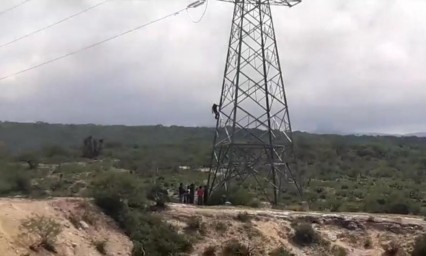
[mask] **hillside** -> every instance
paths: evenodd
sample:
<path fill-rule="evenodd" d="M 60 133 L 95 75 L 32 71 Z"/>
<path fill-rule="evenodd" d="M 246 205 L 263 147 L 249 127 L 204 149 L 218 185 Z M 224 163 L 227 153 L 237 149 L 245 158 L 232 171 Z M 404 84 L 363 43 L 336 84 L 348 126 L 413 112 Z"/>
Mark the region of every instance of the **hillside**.
<path fill-rule="evenodd" d="M 176 190 L 179 182 L 203 184 L 207 176 L 193 172 L 201 167 L 209 166 L 210 162 L 213 132 L 212 128 L 198 128 L 151 126 L 138 127 L 83 125 L 57 125 L 42 123 L 31 124 L 9 123 L 0 123 L 0 179 L 0 194 L 11 194 L 11 184 L 5 184 L 11 178 L 3 172 L 17 163 L 21 166 L 30 160 L 53 167 L 31 173 L 36 177 L 45 178 L 47 173 L 63 173 L 66 184 L 57 184 L 60 189 L 68 188 L 67 195 L 73 195 L 75 187 L 69 188 L 72 184 L 80 186 L 82 182 L 76 179 L 79 173 L 88 177 L 93 170 L 125 169 L 138 174 L 147 182 L 158 182 L 172 190 Z M 297 161 L 297 171 L 302 176 L 306 199 L 309 203 L 312 210 L 327 211 L 357 211 L 372 212 L 426 214 L 426 138 L 415 137 L 319 135 L 297 132 L 294 135 L 295 150 Z M 98 163 L 89 162 L 89 167 L 73 164 L 67 165 L 63 163 L 78 162 L 87 162 L 82 157 L 81 146 L 84 138 L 91 135 L 105 140 L 103 151 Z M 295 190 L 290 187 L 280 200 L 289 208 L 297 208 L 300 200 Z M 48 179 L 37 180 L 37 189 L 48 192 L 53 190 Z M 250 184 L 234 186 L 253 194 L 255 190 Z M 178 172 L 178 166 L 191 166 L 191 172 Z M 61 195 L 62 191 L 53 194 Z"/>
<path fill-rule="evenodd" d="M 324 255 L 373 256 L 384 255 L 391 250 L 397 250 L 397 255 L 408 255 L 413 249 L 415 239 L 426 232 L 426 221 L 418 217 L 391 215 L 342 213 L 336 214 L 313 212 L 298 212 L 238 207 L 200 207 L 177 204 L 170 204 L 167 210 L 155 213 L 190 240 L 192 248 L 188 255 L 198 256 L 203 255 L 240 255 L 227 251 L 230 244 L 238 245 L 249 250 L 253 256 L 269 255 L 269 253 L 282 249 L 297 256 L 320 256 Z M 66 256 L 91 256 L 102 255 L 96 248 L 96 242 L 105 241 L 105 255 L 116 256 L 131 255 L 132 243 L 112 221 L 86 200 L 62 198 L 41 200 L 7 199 L 3 198 L 0 202 L 0 249 L 2 255 L 15 256 L 44 256 L 55 255 L 41 248 L 38 252 L 29 249 L 28 243 L 20 237 L 20 223 L 28 217 L 37 215 L 51 217 L 60 224 L 63 229 L 56 242 L 57 255 Z M 300 244 L 294 239 L 296 227 L 302 223 L 310 223 L 318 236 L 317 240 L 307 244 Z M 212 254 L 202 254 L 209 250 Z M 271 254 L 273 256 L 287 254 Z M 83 225 L 78 220 L 83 219 Z"/>
<path fill-rule="evenodd" d="M 340 213 L 335 214 L 315 212 L 296 212 L 265 209 L 255 209 L 231 207 L 198 207 L 176 204 L 162 214 L 168 222 L 184 232 L 197 236 L 198 243 L 194 246 L 194 250 L 191 255 L 201 255 L 209 248 L 214 248 L 218 256 L 233 239 L 233 244 L 240 244 L 251 251 L 252 255 L 268 255 L 278 248 L 284 248 L 289 252 L 297 256 L 322 256 L 337 255 L 360 256 L 399 255 L 409 255 L 413 248 L 414 240 L 426 232 L 426 221 L 421 218 L 407 216 L 368 214 Z M 296 225 L 302 223 L 310 223 L 319 236 L 318 241 L 303 245 L 297 243 L 294 239 Z M 395 254 L 387 254 L 393 245 L 396 249 Z M 199 220 L 199 226 L 194 225 L 194 220 Z M 282 253 L 273 255 L 290 255 Z"/>
<path fill-rule="evenodd" d="M 101 241 L 106 241 L 105 248 L 109 255 L 125 256 L 131 254 L 132 242 L 118 229 L 113 221 L 101 213 L 94 207 L 82 199 L 65 199 L 43 200 L 5 199 L 4 197 L 0 202 L 0 249 L 1 255 L 14 256 L 19 256 L 24 255 L 33 256 L 37 255 L 42 256 L 56 255 L 67 256 L 87 256 L 91 255 L 95 256 L 102 255 L 97 250 L 95 244 Z M 30 249 L 31 242 L 22 238 L 22 232 L 29 232 L 20 228 L 21 222 L 30 216 L 42 216 L 49 217 L 60 224 L 62 231 L 59 235 L 56 244 L 57 254 L 50 253 L 42 248 L 37 252 Z M 83 225 L 79 221 L 84 219 Z"/>

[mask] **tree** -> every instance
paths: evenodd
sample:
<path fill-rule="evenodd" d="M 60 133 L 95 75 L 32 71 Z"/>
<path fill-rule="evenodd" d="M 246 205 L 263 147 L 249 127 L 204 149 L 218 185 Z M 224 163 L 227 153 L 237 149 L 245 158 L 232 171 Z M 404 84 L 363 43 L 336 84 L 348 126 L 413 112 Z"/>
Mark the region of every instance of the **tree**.
<path fill-rule="evenodd" d="M 37 154 L 31 153 L 23 153 L 17 157 L 17 160 L 22 162 L 26 162 L 28 165 L 29 169 L 34 170 L 32 169 L 37 169 L 39 164 L 39 158 L 35 155 Z"/>
<path fill-rule="evenodd" d="M 103 139 L 96 139 L 91 136 L 88 137 L 83 140 L 83 157 L 92 159 L 97 157 L 102 153 L 103 147 L 103 143 L 104 143 Z"/>

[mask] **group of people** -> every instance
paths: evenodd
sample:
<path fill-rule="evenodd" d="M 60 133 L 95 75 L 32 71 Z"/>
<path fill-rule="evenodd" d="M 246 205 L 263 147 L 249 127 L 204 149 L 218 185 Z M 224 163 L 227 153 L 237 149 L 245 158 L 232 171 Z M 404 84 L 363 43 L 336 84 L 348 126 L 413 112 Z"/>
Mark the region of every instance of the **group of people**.
<path fill-rule="evenodd" d="M 197 187 L 193 184 L 190 185 L 185 187 L 182 182 L 180 184 L 178 193 L 179 195 L 179 201 L 180 203 L 191 204 L 195 204 L 202 205 L 206 204 L 207 200 L 207 192 L 208 194 L 207 186 L 201 186 Z"/>

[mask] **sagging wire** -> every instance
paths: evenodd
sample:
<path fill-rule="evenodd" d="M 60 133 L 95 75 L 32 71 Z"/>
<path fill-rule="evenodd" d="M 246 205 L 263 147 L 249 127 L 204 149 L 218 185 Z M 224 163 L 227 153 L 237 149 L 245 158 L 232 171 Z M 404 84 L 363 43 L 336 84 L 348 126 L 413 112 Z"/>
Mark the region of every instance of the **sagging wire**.
<path fill-rule="evenodd" d="M 207 11 L 208 7 L 209 0 L 198 0 L 198 1 L 191 3 L 193 4 L 188 5 L 187 14 L 190 18 L 193 23 L 200 23 L 204 17 Z M 205 4 L 205 7 L 202 14 L 199 19 L 194 19 L 194 17 L 190 14 L 189 9 L 194 8 L 196 8 L 202 5 Z"/>

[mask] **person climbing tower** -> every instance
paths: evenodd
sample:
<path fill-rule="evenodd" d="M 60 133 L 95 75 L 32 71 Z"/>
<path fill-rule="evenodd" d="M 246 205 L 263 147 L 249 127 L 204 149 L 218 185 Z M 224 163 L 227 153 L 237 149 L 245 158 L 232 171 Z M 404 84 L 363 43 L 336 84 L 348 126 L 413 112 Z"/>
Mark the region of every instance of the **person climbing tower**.
<path fill-rule="evenodd" d="M 216 120 L 219 119 L 219 115 L 218 106 L 217 104 L 213 104 L 212 109 L 212 113 L 216 114 L 215 115 L 215 118 Z"/>

